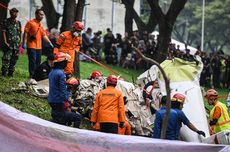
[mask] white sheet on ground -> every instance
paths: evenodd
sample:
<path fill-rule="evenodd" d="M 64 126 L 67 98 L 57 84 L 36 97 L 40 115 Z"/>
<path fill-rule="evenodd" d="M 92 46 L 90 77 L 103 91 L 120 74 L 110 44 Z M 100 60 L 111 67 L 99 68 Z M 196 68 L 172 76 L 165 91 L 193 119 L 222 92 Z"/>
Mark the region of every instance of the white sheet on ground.
<path fill-rule="evenodd" d="M 135 152 L 142 151 L 146 152 L 159 151 L 166 152 L 170 151 L 185 152 L 193 151 L 212 152 L 220 151 L 224 152 L 228 152 L 230 150 L 230 146 L 194 143 L 190 142 L 172 141 L 148 138 L 143 137 L 131 136 L 116 135 L 112 134 L 106 134 L 98 132 L 72 128 L 55 124 L 51 122 L 47 121 L 26 113 L 20 111 L 1 102 L 0 103 L 0 151 L 11 152 L 17 151 L 24 152 L 32 151 L 35 152 L 48 152 L 52 151 L 59 152 L 69 151 L 74 152 L 121 152 L 130 151 Z"/>

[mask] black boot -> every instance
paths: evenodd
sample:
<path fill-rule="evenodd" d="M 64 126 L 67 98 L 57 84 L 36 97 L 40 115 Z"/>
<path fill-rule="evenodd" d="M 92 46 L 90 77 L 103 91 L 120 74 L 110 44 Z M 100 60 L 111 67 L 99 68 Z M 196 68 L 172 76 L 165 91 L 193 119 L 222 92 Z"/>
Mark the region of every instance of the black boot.
<path fill-rule="evenodd" d="M 2 72 L 2 76 L 6 77 L 7 76 L 7 72 L 3 71 Z"/>
<path fill-rule="evenodd" d="M 9 71 L 8 74 L 9 77 L 13 77 L 13 72 L 11 71 Z"/>

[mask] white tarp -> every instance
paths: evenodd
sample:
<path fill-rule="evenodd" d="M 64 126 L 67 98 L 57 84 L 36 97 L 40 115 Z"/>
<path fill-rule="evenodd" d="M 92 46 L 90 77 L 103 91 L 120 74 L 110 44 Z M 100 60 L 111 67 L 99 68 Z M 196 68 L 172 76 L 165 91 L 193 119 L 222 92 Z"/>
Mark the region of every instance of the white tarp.
<path fill-rule="evenodd" d="M 204 152 L 217 152 L 215 151 L 227 152 L 230 150 L 230 146 L 218 145 L 204 144 L 187 142 L 177 141 L 172 141 L 148 138 L 143 137 L 118 135 L 101 133 L 100 132 L 77 129 L 59 125 L 39 118 L 29 114 L 21 112 L 20 111 L 1 102 L 0 103 L 0 151 L 9 152 L 13 152 L 18 151 L 23 152 L 27 152 L 31 151 L 36 152 L 64 152 L 68 151 L 75 152 L 123 152 L 127 151 L 138 152 L 138 151 L 149 152 L 157 151 L 166 152 L 170 151 L 185 152 L 201 151 Z"/>

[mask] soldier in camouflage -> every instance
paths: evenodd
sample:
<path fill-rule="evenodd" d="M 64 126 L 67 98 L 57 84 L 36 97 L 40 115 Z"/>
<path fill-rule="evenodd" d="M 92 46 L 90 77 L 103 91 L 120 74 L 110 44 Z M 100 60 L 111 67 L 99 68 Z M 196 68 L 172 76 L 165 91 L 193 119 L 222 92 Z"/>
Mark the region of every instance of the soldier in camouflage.
<path fill-rule="evenodd" d="M 22 39 L 22 35 L 21 22 L 16 19 L 18 15 L 18 11 L 16 8 L 12 8 L 10 11 L 10 17 L 3 21 L 2 25 L 2 29 L 4 42 L 3 54 L 2 61 L 2 68 L 1 68 L 3 77 L 4 76 L 13 76 L 13 75 L 15 68 L 16 63 L 18 59 L 19 53 L 19 47 L 21 43 Z"/>

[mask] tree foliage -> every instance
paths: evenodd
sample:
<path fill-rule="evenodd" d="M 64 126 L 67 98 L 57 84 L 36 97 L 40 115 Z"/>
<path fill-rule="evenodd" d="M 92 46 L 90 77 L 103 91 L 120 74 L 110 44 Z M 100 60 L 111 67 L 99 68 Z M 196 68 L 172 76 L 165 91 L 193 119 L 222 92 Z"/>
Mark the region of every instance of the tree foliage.
<path fill-rule="evenodd" d="M 230 22 L 230 0 L 221 0 L 223 1 L 216 0 L 212 0 L 214 1 L 210 1 L 206 2 L 205 9 L 205 20 L 204 43 L 204 50 L 207 51 L 216 51 L 220 49 L 225 49 L 230 46 L 229 36 L 230 32 L 229 26 Z M 174 30 L 174 34 L 178 40 L 182 41 L 183 40 L 188 40 L 184 42 L 194 46 L 199 45 L 200 45 L 201 35 L 201 31 L 202 9 L 202 1 L 196 0 L 193 1 L 188 3 L 185 8 L 182 12 L 177 21 L 177 25 Z M 181 26 L 181 22 L 185 21 L 186 20 L 187 21 L 187 25 L 183 26 Z M 187 31 L 187 33 L 186 33 L 182 31 Z"/>

